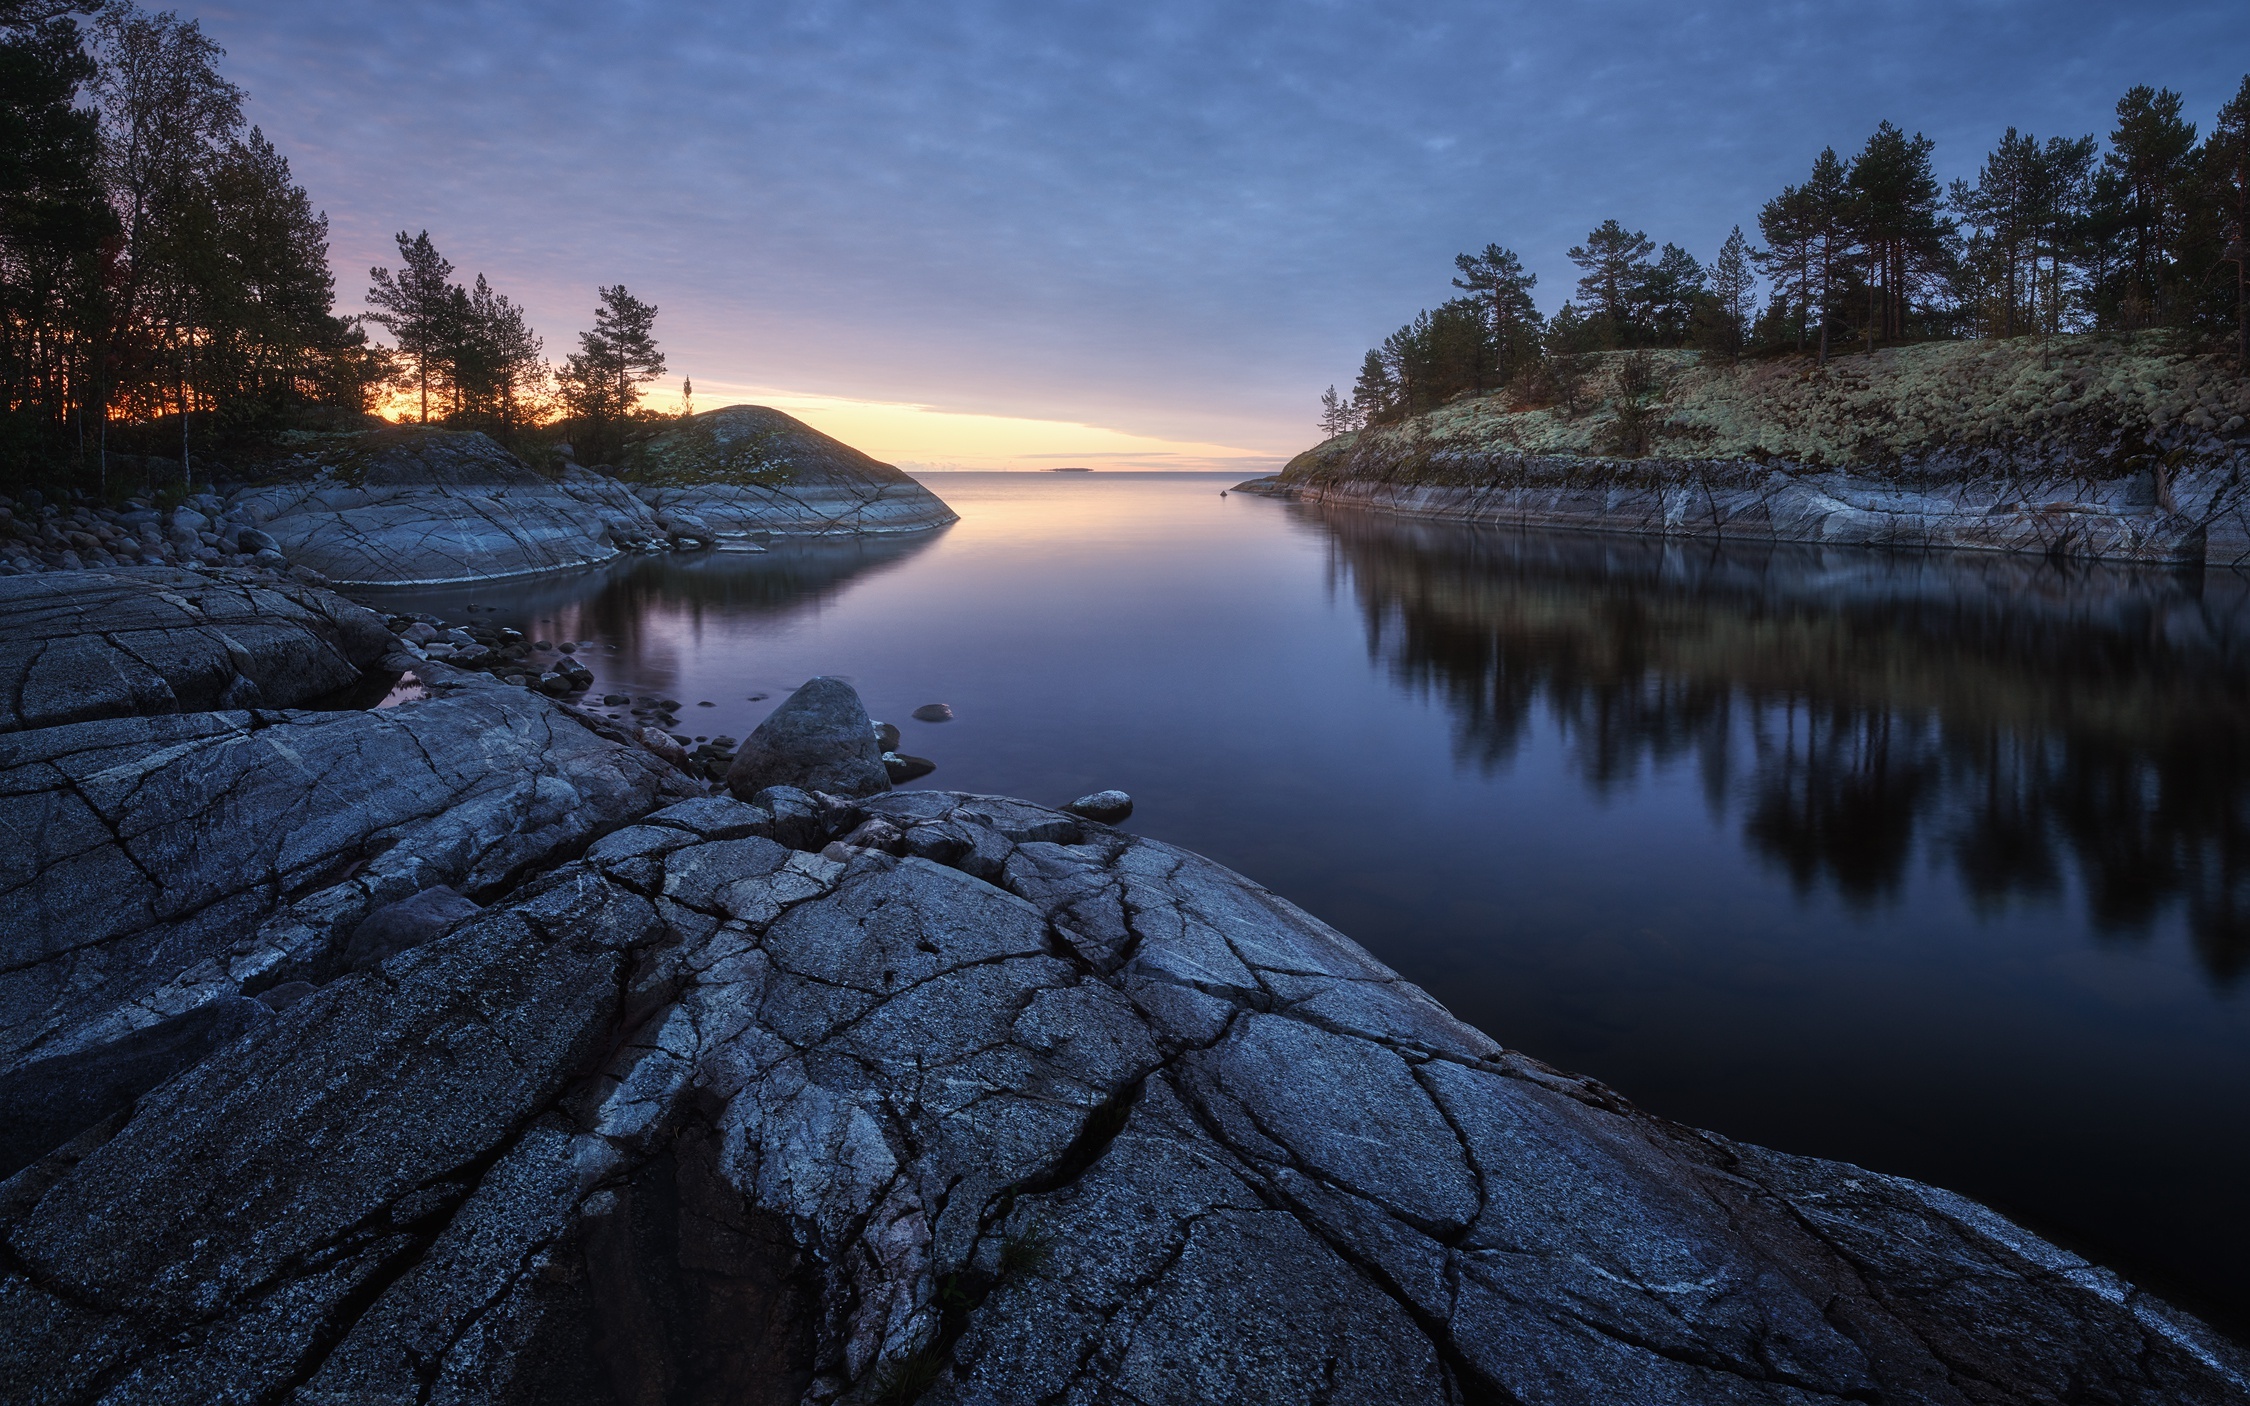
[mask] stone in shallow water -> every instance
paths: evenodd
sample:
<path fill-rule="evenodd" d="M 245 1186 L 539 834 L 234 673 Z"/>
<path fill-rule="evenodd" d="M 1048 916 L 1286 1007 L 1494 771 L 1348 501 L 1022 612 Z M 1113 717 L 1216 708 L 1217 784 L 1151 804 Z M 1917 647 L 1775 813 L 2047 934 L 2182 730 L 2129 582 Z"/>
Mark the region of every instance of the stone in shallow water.
<path fill-rule="evenodd" d="M 769 786 L 782 785 L 847 797 L 865 796 L 889 789 L 891 783 L 868 716 L 854 688 L 840 679 L 825 676 L 812 679 L 785 701 L 744 741 L 728 774 L 728 786 L 745 800 Z"/>
<path fill-rule="evenodd" d="M 911 715 L 914 719 L 925 722 L 940 722 L 952 720 L 955 714 L 949 705 L 942 703 L 933 703 L 920 706 L 913 710 Z"/>
<path fill-rule="evenodd" d="M 895 784 L 902 784 L 933 772 L 937 765 L 929 759 L 886 751 L 881 758 L 891 781 Z"/>
<path fill-rule="evenodd" d="M 1067 812 L 1103 823 L 1116 823 L 1129 818 L 1133 810 L 1133 802 L 1129 795 L 1121 790 L 1107 789 L 1081 797 L 1062 808 Z"/>

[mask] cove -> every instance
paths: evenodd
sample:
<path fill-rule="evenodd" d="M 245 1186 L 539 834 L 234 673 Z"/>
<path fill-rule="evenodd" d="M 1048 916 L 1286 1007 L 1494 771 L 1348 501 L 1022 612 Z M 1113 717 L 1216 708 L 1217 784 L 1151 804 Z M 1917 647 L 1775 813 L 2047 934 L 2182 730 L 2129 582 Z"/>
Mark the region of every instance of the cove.
<path fill-rule="evenodd" d="M 741 737 L 796 683 L 840 673 L 939 770 L 918 785 L 1061 801 L 1109 785 L 1135 796 L 1132 830 L 1210 854 L 1333 924 L 1503 1044 L 1607 1081 L 1653 1112 L 1764 1144 L 1922 1178 L 1985 1201 L 2236 1330 L 2250 1317 L 2250 1220 L 2241 1203 L 2250 1139 L 2250 584 L 2236 573 L 2056 564 L 2033 558 L 1644 542 L 1626 537 L 1445 528 L 1228 495 L 1233 475 L 927 475 L 962 521 L 926 538 L 639 559 L 579 575 L 365 596 L 385 608 L 496 621 L 537 639 L 578 641 L 603 693 L 678 699 L 683 732 Z M 928 702 L 950 703 L 953 722 L 911 719 Z"/>

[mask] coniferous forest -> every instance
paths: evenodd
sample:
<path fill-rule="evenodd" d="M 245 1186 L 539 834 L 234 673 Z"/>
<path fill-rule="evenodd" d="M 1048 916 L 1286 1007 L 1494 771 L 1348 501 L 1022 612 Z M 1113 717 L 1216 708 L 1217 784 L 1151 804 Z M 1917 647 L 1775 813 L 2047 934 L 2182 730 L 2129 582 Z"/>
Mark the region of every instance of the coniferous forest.
<path fill-rule="evenodd" d="M 1420 314 L 1367 353 L 1350 395 L 1324 394 L 1319 428 L 1326 436 L 1401 419 L 1465 394 L 1512 388 L 1534 403 L 1570 405 L 1584 392 L 1587 354 L 1622 349 L 1693 348 L 1718 358 L 1879 348 L 1919 341 L 2170 328 L 2231 352 L 2250 367 L 2250 289 L 2244 268 L 2250 237 L 2250 76 L 2201 133 L 2176 92 L 2136 85 L 2118 101 L 2108 140 L 2005 131 L 1972 178 L 1940 182 L 1931 139 L 1884 121 L 1853 156 L 1822 149 L 1801 182 L 1785 186 L 1757 211 L 1754 238 L 1737 225 L 1710 261 L 1606 219 L 1567 253 L 1581 273 L 1571 299 L 1543 318 L 1531 297 L 1536 281 L 1515 253 L 1496 244 L 1456 257 L 1455 297 Z"/>
<path fill-rule="evenodd" d="M 419 421 L 486 430 L 520 446 L 527 435 L 568 433 L 584 456 L 611 453 L 640 411 L 641 386 L 665 371 L 652 331 L 657 310 L 619 285 L 600 288 L 593 326 L 556 366 L 519 306 L 478 274 L 464 285 L 426 232 L 398 234 L 398 264 L 369 270 L 368 315 L 338 315 L 326 224 L 270 139 L 244 116 L 245 93 L 221 73 L 222 51 L 195 22 L 121 1 L 0 0 L 0 483 L 61 485 L 105 494 L 187 487 L 237 455 L 254 455 L 291 429 L 358 428 L 379 408 Z"/>

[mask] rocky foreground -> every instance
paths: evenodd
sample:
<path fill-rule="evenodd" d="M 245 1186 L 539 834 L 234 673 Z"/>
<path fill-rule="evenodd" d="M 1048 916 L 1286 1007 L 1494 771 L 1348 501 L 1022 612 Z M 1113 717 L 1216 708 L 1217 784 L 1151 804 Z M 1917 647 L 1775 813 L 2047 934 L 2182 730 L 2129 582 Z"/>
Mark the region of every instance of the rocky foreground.
<path fill-rule="evenodd" d="M 2250 1400 L 2250 1358 L 2180 1313 L 1967 1200 L 1902 1179 L 1749 1146 L 1666 1122 L 1469 1029 L 1337 932 L 1210 860 L 1073 814 L 998 797 L 886 790 L 873 728 L 832 682 L 804 692 L 745 745 L 723 792 L 604 720 L 533 691 L 408 655 L 381 620 L 324 591 L 119 571 L 99 611 L 71 606 L 48 577 L 0 581 L 0 662 L 18 682 L 0 736 L 0 1175 L 0 1396 L 11 1402 L 1761 1402 L 2238 1402 Z M 376 710 L 307 711 L 297 672 L 386 674 L 411 661 L 429 696 Z M 764 782 L 792 767 L 868 790 L 857 797 Z M 131 682 L 53 704 L 108 669 Z"/>
<path fill-rule="evenodd" d="M 1462 399 L 1419 416 L 1338 436 L 1294 458 L 1279 475 L 1241 485 L 1256 493 L 1448 521 L 1766 542 L 2028 552 L 2059 557 L 2250 567 L 2250 385 L 2225 358 L 2198 354 L 2156 333 L 1911 346 L 1834 358 L 1823 368 L 1805 356 L 1726 366 L 1681 353 L 1604 354 L 1579 370 L 1574 404 L 1527 404 L 1508 392 Z M 1639 390 L 1628 388 L 1628 366 L 1644 372 Z"/>

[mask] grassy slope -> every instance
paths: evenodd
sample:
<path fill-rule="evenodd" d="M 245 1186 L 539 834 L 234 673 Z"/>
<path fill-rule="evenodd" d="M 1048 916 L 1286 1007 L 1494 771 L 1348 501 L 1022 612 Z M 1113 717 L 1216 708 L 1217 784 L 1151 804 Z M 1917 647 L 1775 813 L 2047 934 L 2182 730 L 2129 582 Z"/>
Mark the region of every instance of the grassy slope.
<path fill-rule="evenodd" d="M 2250 387 L 2226 356 L 2195 353 L 2165 334 L 2015 339 L 2007 342 L 1935 343 L 1832 356 L 1824 372 L 1806 355 L 1713 366 L 1690 352 L 1653 352 L 1666 380 L 1651 457 L 1787 460 L 1817 466 L 1880 466 L 1939 451 L 2085 448 L 2114 454 L 2120 432 L 2202 456 L 2250 433 Z M 1344 477 L 1379 464 L 1393 478 L 1434 450 L 1610 457 L 1615 416 L 1607 403 L 1572 416 L 1557 408 L 1519 408 L 1505 393 L 1458 400 L 1406 422 L 1338 437 L 1297 456 L 1283 472 L 1287 479 Z M 1603 355 L 1588 397 L 1604 393 L 1622 353 Z"/>

